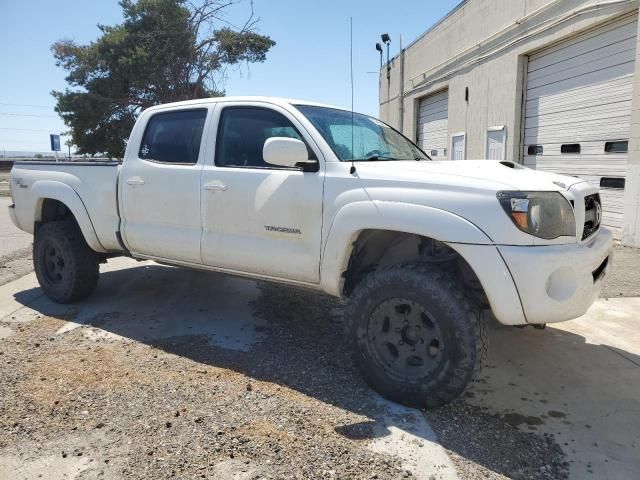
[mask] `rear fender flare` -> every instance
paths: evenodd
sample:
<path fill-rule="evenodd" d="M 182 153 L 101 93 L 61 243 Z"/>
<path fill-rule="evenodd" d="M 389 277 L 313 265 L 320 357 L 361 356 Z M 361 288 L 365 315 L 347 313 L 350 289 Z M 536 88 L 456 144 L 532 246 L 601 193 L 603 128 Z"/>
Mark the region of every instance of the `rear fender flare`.
<path fill-rule="evenodd" d="M 69 186 L 60 182 L 48 180 L 39 180 L 34 183 L 31 188 L 31 194 L 36 200 L 34 204 L 33 218 L 35 223 L 41 221 L 42 210 L 43 204 L 45 199 L 49 199 L 56 200 L 62 203 L 70 210 L 78 224 L 87 243 L 94 251 L 104 253 L 108 252 L 100 242 L 98 238 L 85 206 L 81 199 L 75 190 Z"/>

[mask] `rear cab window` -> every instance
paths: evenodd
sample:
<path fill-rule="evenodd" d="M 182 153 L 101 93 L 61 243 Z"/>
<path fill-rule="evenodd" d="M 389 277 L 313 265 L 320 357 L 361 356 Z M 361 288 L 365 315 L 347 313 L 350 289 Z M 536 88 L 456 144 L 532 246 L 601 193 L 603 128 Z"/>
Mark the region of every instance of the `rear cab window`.
<path fill-rule="evenodd" d="M 138 154 L 140 159 L 164 163 L 187 164 L 196 164 L 198 160 L 204 127 L 208 109 L 193 109 L 156 113 L 150 118 L 146 127 Z"/>

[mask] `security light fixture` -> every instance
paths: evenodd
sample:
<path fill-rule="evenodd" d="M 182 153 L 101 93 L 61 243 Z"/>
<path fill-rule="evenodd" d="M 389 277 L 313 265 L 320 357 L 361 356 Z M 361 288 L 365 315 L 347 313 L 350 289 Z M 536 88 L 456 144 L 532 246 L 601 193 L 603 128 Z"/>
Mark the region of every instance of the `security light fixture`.
<path fill-rule="evenodd" d="M 382 42 L 388 45 L 390 42 L 391 44 L 391 39 L 389 35 L 390 34 L 385 33 L 381 35 Z"/>
<path fill-rule="evenodd" d="M 377 43 L 376 44 L 376 50 L 379 52 L 380 56 L 380 69 L 382 69 L 383 63 L 383 50 L 382 46 L 379 42 Z"/>

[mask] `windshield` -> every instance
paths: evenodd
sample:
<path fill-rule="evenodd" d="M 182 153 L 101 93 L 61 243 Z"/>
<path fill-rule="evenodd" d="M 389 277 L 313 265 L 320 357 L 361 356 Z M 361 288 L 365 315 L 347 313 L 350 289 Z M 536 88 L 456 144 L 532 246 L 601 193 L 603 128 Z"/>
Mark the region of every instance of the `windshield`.
<path fill-rule="evenodd" d="M 297 109 L 307 118 L 320 133 L 327 142 L 340 161 L 374 161 L 397 160 L 431 160 L 428 156 L 407 138 L 386 124 L 370 116 L 332 108 L 304 105 L 296 105 Z"/>

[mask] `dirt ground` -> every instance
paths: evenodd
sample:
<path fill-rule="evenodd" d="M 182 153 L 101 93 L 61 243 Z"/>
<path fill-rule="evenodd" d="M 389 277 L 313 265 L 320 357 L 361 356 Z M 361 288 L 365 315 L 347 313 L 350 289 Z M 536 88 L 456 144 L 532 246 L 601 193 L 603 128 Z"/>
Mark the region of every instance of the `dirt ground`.
<path fill-rule="evenodd" d="M 75 306 L 56 306 L 41 296 L 31 275 L 1 287 L 4 337 L 0 342 L 0 470 L 11 478 L 36 478 L 38 473 L 48 472 L 49 478 L 195 478 L 247 479 L 270 478 L 445 479 L 458 478 L 566 478 L 568 465 L 560 446 L 552 437 L 516 428 L 500 414 L 459 401 L 427 419 L 420 412 L 384 402 L 365 385 L 352 365 L 344 340 L 340 303 L 312 293 L 211 274 L 118 259 L 102 276 L 99 289 L 91 299 Z M 462 447 L 473 436 L 487 445 L 464 454 Z M 464 438 L 453 439 L 445 433 L 457 425 Z M 449 438 L 445 449 L 435 437 Z"/>
<path fill-rule="evenodd" d="M 640 297 L 640 249 L 625 247 L 618 245 L 615 249 L 613 259 L 613 265 L 610 271 L 604 279 L 604 285 L 601 297 L 605 298 L 626 297 Z"/>

